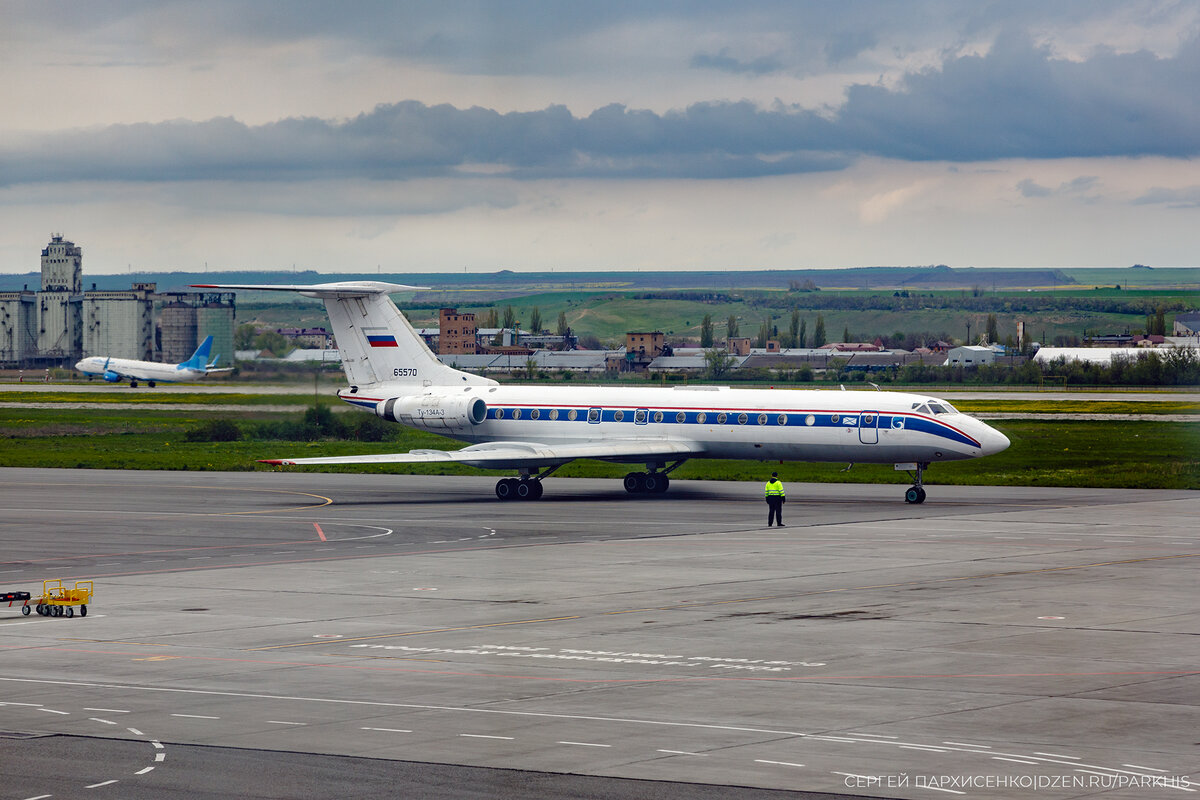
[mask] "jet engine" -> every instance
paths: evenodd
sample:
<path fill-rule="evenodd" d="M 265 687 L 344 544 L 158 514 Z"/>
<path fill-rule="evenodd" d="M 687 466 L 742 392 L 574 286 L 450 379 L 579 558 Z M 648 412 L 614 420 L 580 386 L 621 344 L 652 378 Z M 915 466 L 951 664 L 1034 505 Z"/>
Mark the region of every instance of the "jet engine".
<path fill-rule="evenodd" d="M 374 412 L 383 419 L 416 427 L 433 430 L 459 429 L 483 423 L 487 416 L 487 404 L 482 398 L 465 395 L 461 396 L 414 395 L 387 399 L 378 403 Z"/>
<path fill-rule="evenodd" d="M 121 376 L 117 373 L 110 370 L 106 370 L 103 374 L 103 379 L 108 382 L 118 382 L 121 380 Z"/>

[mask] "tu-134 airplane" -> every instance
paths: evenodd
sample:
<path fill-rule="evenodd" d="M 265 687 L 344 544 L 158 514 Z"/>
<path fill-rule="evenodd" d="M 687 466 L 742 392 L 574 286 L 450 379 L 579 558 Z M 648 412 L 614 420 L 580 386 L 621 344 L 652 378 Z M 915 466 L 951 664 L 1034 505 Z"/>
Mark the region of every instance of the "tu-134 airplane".
<path fill-rule="evenodd" d="M 579 458 L 646 466 L 624 476 L 624 488 L 632 494 L 666 492 L 670 472 L 690 458 L 869 463 L 892 463 L 915 474 L 914 484 L 904 492 L 907 503 L 924 502 L 923 472 L 931 464 L 997 454 L 1010 445 L 1005 435 L 936 398 L 900 392 L 742 389 L 714 386 L 700 387 L 508 386 L 440 363 L 391 300 L 388 294 L 425 288 L 371 281 L 353 281 L 308 285 L 198 285 L 194 288 L 293 292 L 323 300 L 336 337 L 349 387 L 338 391 L 339 399 L 390 421 L 442 434 L 469 444 L 458 451 L 418 450 L 409 453 L 263 460 L 270 464 L 307 465 L 456 462 L 479 468 L 517 470 L 520 477 L 500 479 L 495 490 L 500 500 L 541 498 L 542 481 L 561 466 Z"/>
<path fill-rule="evenodd" d="M 212 373 L 229 372 L 233 368 L 215 368 L 219 355 L 212 362 L 208 362 L 213 340 L 213 336 L 207 336 L 190 358 L 177 364 L 145 361 L 99 355 L 85 358 L 75 364 L 75 368 L 89 377 L 98 375 L 108 382 L 114 383 L 129 380 L 131 388 L 136 388 L 139 380 L 145 380 L 149 387 L 155 387 L 157 382 L 178 382 L 198 379 Z"/>

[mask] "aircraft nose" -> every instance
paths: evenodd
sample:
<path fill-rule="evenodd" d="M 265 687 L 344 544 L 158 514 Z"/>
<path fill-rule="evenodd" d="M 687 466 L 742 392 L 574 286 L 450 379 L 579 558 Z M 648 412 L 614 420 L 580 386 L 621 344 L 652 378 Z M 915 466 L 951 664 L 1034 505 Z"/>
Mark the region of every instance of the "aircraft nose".
<path fill-rule="evenodd" d="M 984 433 L 980 440 L 982 445 L 982 455 L 990 455 L 998 453 L 1006 449 L 1010 446 L 1010 441 L 1004 434 L 989 426 L 983 423 Z"/>

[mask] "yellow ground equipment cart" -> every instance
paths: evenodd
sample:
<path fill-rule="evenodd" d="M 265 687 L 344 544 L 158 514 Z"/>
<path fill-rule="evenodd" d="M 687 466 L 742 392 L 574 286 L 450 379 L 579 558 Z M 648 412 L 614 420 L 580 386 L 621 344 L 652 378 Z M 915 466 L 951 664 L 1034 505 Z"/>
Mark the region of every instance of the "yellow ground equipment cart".
<path fill-rule="evenodd" d="M 94 591 L 93 581 L 76 581 L 72 588 L 65 587 L 60 579 L 44 580 L 42 596 L 36 600 L 36 610 L 39 615 L 59 617 L 63 616 L 70 617 L 74 616 L 74 609 L 78 606 L 80 616 L 87 616 L 87 605 L 92 602 Z"/>

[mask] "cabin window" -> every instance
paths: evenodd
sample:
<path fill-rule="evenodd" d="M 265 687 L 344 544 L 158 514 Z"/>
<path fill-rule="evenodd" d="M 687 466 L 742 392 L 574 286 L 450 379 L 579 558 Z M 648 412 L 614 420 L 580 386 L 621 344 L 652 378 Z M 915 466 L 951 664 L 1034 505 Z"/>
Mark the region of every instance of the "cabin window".
<path fill-rule="evenodd" d="M 748 418 L 747 414 L 743 412 L 744 413 L 740 413 L 737 420 L 739 425 L 743 425 L 747 423 Z"/>
<path fill-rule="evenodd" d="M 518 420 L 522 417 L 522 412 L 519 408 L 513 410 L 512 415 L 513 420 Z"/>
<path fill-rule="evenodd" d="M 686 416 L 685 412 L 678 412 L 676 416 L 676 423 L 682 424 L 686 422 Z"/>
<path fill-rule="evenodd" d="M 787 423 L 787 414 L 780 414 L 777 418 L 777 424 L 784 427 Z"/>
<path fill-rule="evenodd" d="M 598 408 L 589 409 L 587 419 L 589 423 L 598 423 L 601 418 L 601 410 Z"/>
<path fill-rule="evenodd" d="M 706 420 L 706 412 L 698 412 L 696 419 L 697 423 L 703 424 Z"/>
<path fill-rule="evenodd" d="M 766 414 L 760 414 L 757 419 L 757 425 L 766 425 L 768 418 Z"/>
<path fill-rule="evenodd" d="M 495 419 L 504 419 L 504 411 L 501 407 L 494 410 L 493 415 Z"/>
<path fill-rule="evenodd" d="M 635 413 L 634 419 L 636 423 L 641 424 L 645 423 L 647 420 L 647 411 L 643 409 L 638 409 Z"/>
<path fill-rule="evenodd" d="M 575 421 L 578 415 L 577 410 L 571 409 L 568 413 L 568 421 Z"/>
<path fill-rule="evenodd" d="M 615 410 L 613 417 L 614 421 L 618 422 L 622 422 L 624 416 L 623 411 L 619 410 Z"/>
<path fill-rule="evenodd" d="M 805 424 L 808 426 L 813 426 L 816 420 L 814 415 L 808 414 L 805 420 Z"/>
<path fill-rule="evenodd" d="M 717 420 L 718 424 L 722 425 L 726 423 L 727 419 L 727 414 L 723 412 L 718 414 Z"/>
<path fill-rule="evenodd" d="M 663 413 L 660 411 L 656 411 L 653 416 L 653 421 L 656 423 L 661 423 L 663 420 Z"/>
<path fill-rule="evenodd" d="M 863 424 L 868 425 L 872 425 L 874 422 L 874 414 L 864 414 L 862 418 Z"/>
<path fill-rule="evenodd" d="M 830 418 L 831 423 L 833 424 L 837 424 L 840 420 L 840 416 L 837 414 L 832 414 Z"/>
<path fill-rule="evenodd" d="M 540 418 L 540 409 L 533 409 L 530 413 L 530 417 L 532 420 L 536 420 Z"/>
<path fill-rule="evenodd" d="M 557 420 L 559 417 L 559 413 L 558 409 L 550 409 L 549 415 L 551 420 Z"/>

